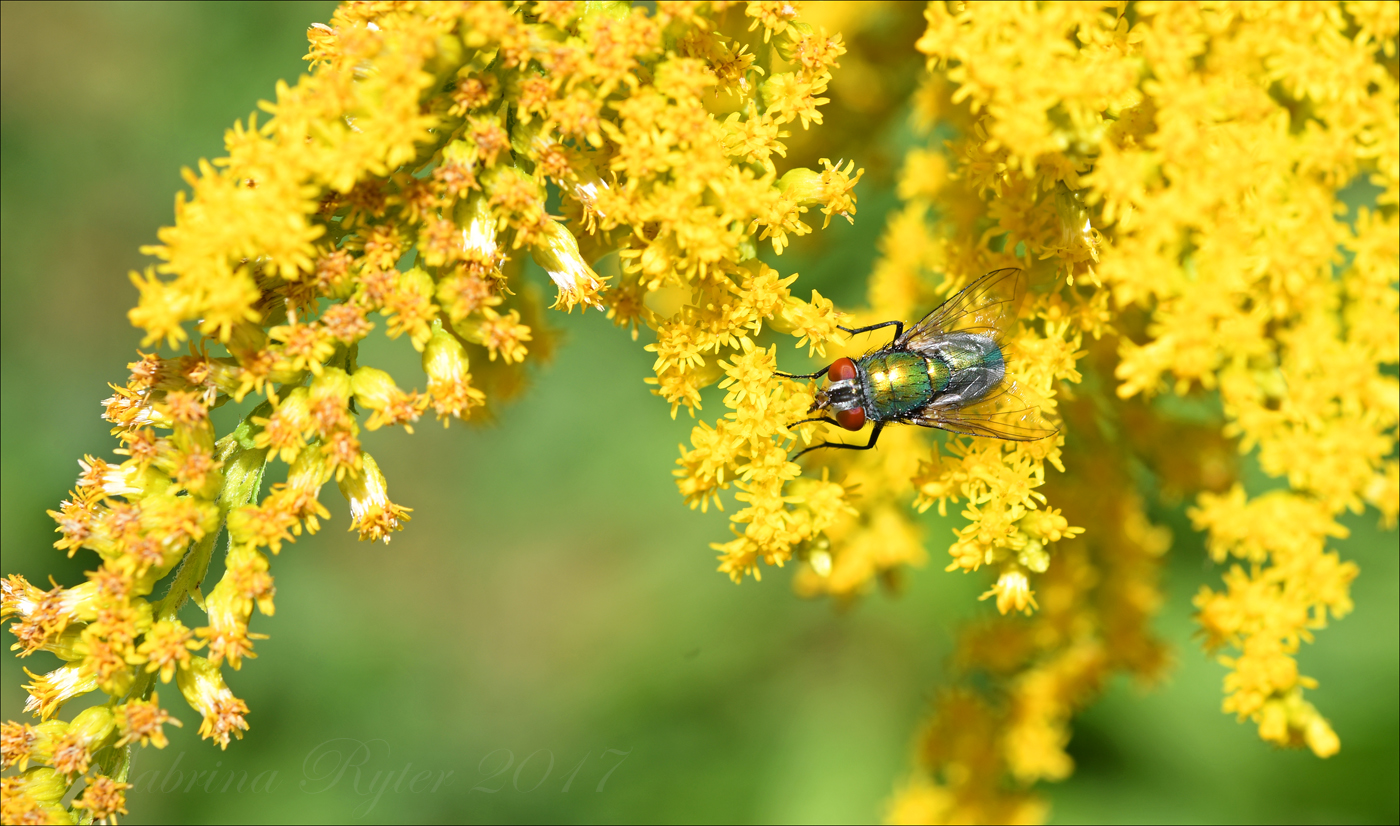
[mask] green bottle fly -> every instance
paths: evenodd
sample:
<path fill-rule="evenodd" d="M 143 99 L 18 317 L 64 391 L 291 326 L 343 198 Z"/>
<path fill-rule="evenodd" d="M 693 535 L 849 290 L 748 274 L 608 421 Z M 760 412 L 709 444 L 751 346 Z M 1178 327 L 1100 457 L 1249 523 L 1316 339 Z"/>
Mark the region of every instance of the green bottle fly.
<path fill-rule="evenodd" d="M 852 335 L 894 325 L 896 334 L 888 345 L 856 359 L 842 358 L 817 373 L 804 375 L 776 374 L 788 378 L 828 378 L 827 387 L 818 390 L 810 412 L 820 414 L 797 423 L 826 422 L 854 432 L 873 422 L 870 440 L 864 445 L 827 442 L 807 448 L 793 457 L 823 447 L 865 450 L 874 447 L 882 428 L 889 423 L 912 424 L 963 434 L 1022 441 L 1044 438 L 1058 432 L 1043 422 L 1037 408 L 1022 403 L 1014 381 L 1008 381 L 1002 341 L 1015 316 L 1026 287 L 1025 273 L 1018 269 L 1003 269 L 984 275 L 905 331 L 903 321 L 889 321 L 856 329 L 840 328 Z"/>

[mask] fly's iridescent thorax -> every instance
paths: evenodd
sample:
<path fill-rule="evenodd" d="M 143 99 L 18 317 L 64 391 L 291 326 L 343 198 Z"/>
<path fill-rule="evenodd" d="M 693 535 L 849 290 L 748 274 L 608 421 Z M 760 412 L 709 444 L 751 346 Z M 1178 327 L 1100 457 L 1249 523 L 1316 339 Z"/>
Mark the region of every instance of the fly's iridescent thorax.
<path fill-rule="evenodd" d="M 925 407 L 933 398 L 935 388 L 930 371 L 930 360 L 911 351 L 887 350 L 865 356 L 859 362 L 864 393 L 871 417 L 879 421 L 903 418 Z"/>

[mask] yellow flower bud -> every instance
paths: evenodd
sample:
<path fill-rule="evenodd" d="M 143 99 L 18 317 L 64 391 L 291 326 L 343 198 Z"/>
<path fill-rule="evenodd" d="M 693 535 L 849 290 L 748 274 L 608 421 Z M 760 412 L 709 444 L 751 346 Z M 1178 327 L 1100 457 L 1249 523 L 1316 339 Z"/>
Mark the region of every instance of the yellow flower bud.
<path fill-rule="evenodd" d="M 430 383 L 464 381 L 468 376 L 469 359 L 465 349 L 458 339 L 443 328 L 440 322 L 435 322 L 432 336 L 423 351 L 422 360 L 422 367 Z"/>
<path fill-rule="evenodd" d="M 309 390 L 304 387 L 295 387 L 277 402 L 275 412 L 278 416 L 282 418 L 288 427 L 300 429 L 309 422 Z"/>
<path fill-rule="evenodd" d="M 601 307 L 596 295 L 603 285 L 597 274 L 581 256 L 577 240 L 560 222 L 548 221 L 540 234 L 541 240 L 531 251 L 533 259 L 546 271 L 559 288 L 560 294 L 554 306 L 563 306 L 568 309 L 579 303 Z"/>
<path fill-rule="evenodd" d="M 288 472 L 287 481 L 288 487 L 297 490 L 314 491 L 330 479 L 331 471 L 327 466 L 326 457 L 317 444 L 310 444 L 300 452 Z"/>
<path fill-rule="evenodd" d="M 864 170 L 857 170 L 853 178 L 854 162 L 846 162 L 844 169 L 840 160 L 833 166 L 829 160 L 824 158 L 819 161 L 825 169 L 820 172 L 806 168 L 791 169 L 776 182 L 776 188 L 794 203 L 800 206 L 822 205 L 822 211 L 826 218 L 824 227 L 829 224 L 832 215 L 839 214 L 850 222 L 856 210 L 856 197 L 850 193 L 863 175 Z"/>
<path fill-rule="evenodd" d="M 250 322 L 242 322 L 231 327 L 228 337 L 224 342 L 229 351 L 238 355 L 246 353 L 253 353 L 266 347 L 268 340 L 266 332 L 259 326 Z"/>
<path fill-rule="evenodd" d="M 481 391 L 471 386 L 471 377 L 468 371 L 469 362 L 465 348 L 457 338 L 435 321 L 433 327 L 433 333 L 423 351 L 422 366 L 428 378 L 428 391 L 432 406 L 446 426 L 451 417 L 465 418 L 473 408 L 482 404 L 485 397 Z"/>
<path fill-rule="evenodd" d="M 357 403 L 366 408 L 373 410 L 381 410 L 388 404 L 393 393 L 400 392 L 391 375 L 385 371 L 376 368 L 364 366 L 357 369 L 351 376 L 351 389 Z"/>
<path fill-rule="evenodd" d="M 77 736 L 89 749 L 94 751 L 103 744 L 115 730 L 116 724 L 111 710 L 105 706 L 93 706 L 77 714 L 69 724 L 68 734 Z"/>
<path fill-rule="evenodd" d="M 797 22 L 788 24 L 784 37 L 779 38 L 774 45 L 782 59 L 789 62 L 797 62 L 799 58 L 798 47 L 802 40 L 813 35 L 815 31 L 811 24 L 804 22 Z"/>
<path fill-rule="evenodd" d="M 34 768 L 21 775 L 20 791 L 33 799 L 42 803 L 56 803 L 61 800 L 68 789 L 70 784 L 66 777 L 53 769 L 49 768 Z"/>
<path fill-rule="evenodd" d="M 70 625 L 59 634 L 45 637 L 41 643 L 30 648 L 25 652 L 42 651 L 49 652 L 65 662 L 71 662 L 82 659 L 85 655 L 80 648 L 82 625 Z M 27 645 L 32 645 L 32 641 L 28 641 Z M 66 618 L 61 621 L 66 622 Z"/>
<path fill-rule="evenodd" d="M 575 196 L 584 207 L 591 218 L 605 217 L 605 213 L 597 207 L 597 200 L 600 192 L 608 190 L 609 186 L 592 164 L 586 161 L 580 161 L 572 165 L 576 180 L 573 190 Z"/>
<path fill-rule="evenodd" d="M 203 715 L 200 731 L 201 737 L 217 741 L 222 748 L 226 748 L 231 735 L 241 738 L 248 725 L 244 717 L 248 710 L 246 704 L 234 696 L 225 684 L 219 667 L 204 657 L 192 657 L 188 668 L 181 669 L 177 676 L 177 683 L 182 694 L 191 707 Z"/>
<path fill-rule="evenodd" d="M 397 387 L 389 373 L 374 368 L 362 367 L 350 379 L 357 403 L 374 412 L 366 423 L 366 428 L 372 431 L 386 424 L 402 424 L 408 432 L 412 432 L 412 422 L 417 420 L 428 401 L 418 392 L 406 393 Z"/>
<path fill-rule="evenodd" d="M 1038 540 L 1030 539 L 1022 550 L 1018 553 L 1017 562 L 1032 572 L 1043 573 L 1049 568 L 1050 558 L 1044 547 L 1043 543 Z"/>
<path fill-rule="evenodd" d="M 72 619 L 82 621 L 90 621 L 95 618 L 105 599 L 100 592 L 100 586 L 94 581 L 89 581 L 62 591 L 62 608 Z"/>
<path fill-rule="evenodd" d="M 460 232 L 460 244 L 465 260 L 478 263 L 497 270 L 504 261 L 505 256 L 498 241 L 497 223 L 486 198 L 478 192 L 459 200 L 453 214 L 453 220 Z"/>
<path fill-rule="evenodd" d="M 348 404 L 352 394 L 350 375 L 340 368 L 326 368 L 319 377 L 313 379 L 309 391 L 309 401 L 313 407 L 328 400 L 336 400 L 343 404 Z"/>
<path fill-rule="evenodd" d="M 1057 184 L 1053 202 L 1055 214 L 1059 221 L 1060 238 L 1058 245 L 1070 254 L 1081 253 L 1087 254 L 1092 260 L 1097 261 L 1102 237 L 1092 226 L 1090 212 L 1083 202 L 1081 195 L 1067 188 L 1064 183 Z"/>
<path fill-rule="evenodd" d="M 776 188 L 798 204 L 807 205 L 819 203 L 823 200 L 822 194 L 824 190 L 822 174 L 812 169 L 800 167 L 789 170 L 776 182 Z"/>

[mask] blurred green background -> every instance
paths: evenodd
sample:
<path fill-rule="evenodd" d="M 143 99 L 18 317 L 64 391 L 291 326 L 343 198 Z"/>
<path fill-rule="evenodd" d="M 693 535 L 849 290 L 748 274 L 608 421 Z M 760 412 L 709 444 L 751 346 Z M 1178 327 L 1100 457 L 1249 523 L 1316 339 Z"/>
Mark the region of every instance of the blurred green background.
<path fill-rule="evenodd" d="M 975 599 L 986 581 L 939 570 L 951 522 L 928 521 L 931 566 L 911 573 L 900 596 L 877 593 L 847 611 L 793 597 L 783 570 L 737 588 L 717 572 L 709 542 L 727 537 L 724 515 L 691 513 L 676 493 L 669 470 L 692 422 L 672 419 L 642 383 L 652 358 L 597 313 L 551 316 L 566 340 L 554 362 L 534 370 L 535 387 L 493 426 L 366 434 L 397 501 L 415 508 L 413 522 L 389 546 L 355 542 L 341 498 L 329 488 L 330 526 L 275 558 L 278 615 L 254 620 L 253 630 L 272 635 L 229 684 L 251 706 L 251 733 L 224 752 L 197 738 L 198 719 L 166 685 L 163 703 L 186 722 L 165 751 L 139 751 L 133 778 L 155 770 L 156 789 L 132 794 L 127 822 L 750 821 L 839 822 L 878 819 L 895 782 L 908 772 L 910 744 L 963 619 L 993 609 Z M 169 222 L 180 167 L 220 153 L 224 130 L 301 70 L 307 23 L 328 20 L 332 3 L 3 4 L 3 194 L 1 455 L 3 572 L 75 585 L 91 561 L 54 552 L 50 509 L 66 494 L 83 453 L 109 455 L 114 445 L 98 416 L 107 381 L 122 381 L 139 337 L 124 316 L 136 297 L 125 273 L 146 263 L 136 249 Z M 1075 724 L 1073 779 L 1047 789 L 1054 821 L 1397 822 L 1400 724 L 1400 587 L 1396 533 L 1378 531 L 1374 512 L 1345 520 L 1353 536 L 1335 545 L 1361 567 L 1353 613 L 1301 653 L 1302 668 L 1322 682 L 1310 696 L 1334 722 L 1344 749 L 1329 761 L 1264 746 L 1253 729 L 1219 713 L 1222 670 L 1194 643 L 1189 600 L 1202 583 L 1219 582 L 1178 507 L 1153 511 L 1177 536 L 1164 579 L 1170 598 L 1158 624 L 1179 660 L 1167 683 L 1145 690 L 1121 680 Z M 890 178 L 909 135 L 898 106 L 893 116 L 859 122 L 867 140 L 858 220 L 799 240 L 780 266 L 843 304 L 858 303 L 885 213 L 895 204 Z M 920 7 L 907 5 L 864 21 L 868 50 L 891 59 L 890 77 L 910 77 Z M 411 382 L 417 354 L 376 334 L 360 357 Z M 6 650 L 0 691 L 7 720 L 22 717 L 21 665 Z M 230 770 L 264 775 L 256 791 L 221 790 Z M 862 116 L 837 99 L 828 123 Z M 887 78 L 885 95 L 908 91 Z"/>

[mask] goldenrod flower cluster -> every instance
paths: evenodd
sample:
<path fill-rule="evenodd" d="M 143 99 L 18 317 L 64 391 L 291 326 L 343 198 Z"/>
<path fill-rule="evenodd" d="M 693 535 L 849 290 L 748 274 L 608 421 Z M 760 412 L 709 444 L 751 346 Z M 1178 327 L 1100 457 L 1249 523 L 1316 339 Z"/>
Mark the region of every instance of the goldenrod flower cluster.
<path fill-rule="evenodd" d="M 792 297 L 786 280 L 755 258 L 761 241 L 779 250 L 809 228 L 808 210 L 851 219 L 858 173 L 852 164 L 778 170 L 790 129 L 821 123 L 821 98 L 843 48 L 840 37 L 800 23 L 790 3 L 660 3 L 654 13 L 619 3 L 349 3 L 309 31 L 311 72 L 226 135 L 226 156 L 187 172 L 174 223 L 148 251 L 160 263 L 133 277 L 141 298 L 129 315 L 147 345 L 105 407 L 120 446 L 112 460 L 86 456 L 71 496 L 54 511 L 61 551 L 95 551 L 100 561 L 83 584 L 42 589 L 15 575 L 4 581 L 3 607 L 23 657 L 47 651 L 63 663 L 26 685 L 37 724 L 4 723 L 3 766 L 22 772 L 4 779 L 4 822 L 108 820 L 123 812 L 131 744 L 167 745 L 163 727 L 181 721 L 160 705 L 155 682 L 171 683 L 201 718 L 199 732 L 224 747 L 248 728 L 249 706 L 229 691 L 221 672 L 256 657 L 252 613 L 273 614 L 276 594 L 269 559 L 328 516 L 319 495 L 332 480 L 346 498 L 360 539 L 386 541 L 410 519 L 358 438 L 362 429 L 413 425 L 429 411 L 445 423 L 468 418 L 520 389 L 522 359 L 548 349 L 537 292 L 517 277 L 528 254 L 557 286 L 556 308 L 598 307 L 619 326 L 657 330 L 655 391 L 675 410 L 698 406 L 700 389 L 719 380 L 726 356 L 749 389 L 769 384 L 753 341 L 766 324 L 797 332 L 819 346 L 834 337 L 837 314 L 829 301 Z M 398 377 L 358 361 L 358 343 L 380 323 L 389 338 L 405 337 L 422 356 L 423 377 Z M 246 401 L 251 408 L 233 432 L 217 433 L 210 411 Z M 109 698 L 65 722 L 59 716 L 67 701 L 97 691 Z M 210 588 L 204 582 L 219 535 L 228 534 L 223 576 Z M 207 624 L 187 628 L 177 614 L 189 597 L 207 614 Z M 265 469 L 274 459 L 288 465 L 286 481 L 260 491 Z M 59 804 L 79 777 L 88 783 L 71 810 Z M 784 451 L 772 445 L 754 458 L 781 468 Z M 615 278 L 601 276 L 593 265 L 615 253 Z M 188 354 L 159 352 L 188 342 Z"/>
<path fill-rule="evenodd" d="M 952 440 L 927 452 L 914 479 L 919 507 L 961 500 L 968 523 L 951 547 L 951 569 L 997 564 L 999 609 L 1040 609 L 1030 621 L 987 620 L 964 635 L 957 670 L 991 676 L 999 689 L 991 694 L 960 684 L 946 691 L 919 742 L 919 770 L 891 806 L 894 821 L 1028 821 L 1044 816 L 1030 784 L 1069 775 L 1068 721 L 1115 669 L 1154 678 L 1165 660 L 1147 625 L 1158 604 L 1157 567 L 1171 537 L 1148 521 L 1136 491 L 1134 462 L 1150 468 L 1164 492 L 1200 493 L 1190 516 L 1224 571 L 1223 589 L 1203 588 L 1195 600 L 1207 650 L 1229 667 L 1224 710 L 1257 723 L 1262 739 L 1329 757 L 1341 744 L 1327 721 L 1303 695 L 1316 682 L 1297 671 L 1297 646 L 1352 608 L 1348 588 L 1358 569 L 1326 549 L 1327 539 L 1346 535 L 1336 516 L 1372 506 L 1392 526 L 1397 514 L 1397 403 L 1400 151 L 1396 46 L 1400 12 L 1394 4 L 931 4 L 919 48 L 930 60 L 915 119 L 953 128 L 953 141 L 912 151 L 901 182 L 906 205 L 892 223 L 869 293 L 876 317 L 911 317 L 931 269 L 960 277 L 1015 263 L 1032 271 L 1032 292 L 1010 363 L 1062 423 L 1060 446 Z M 1172 421 L 1144 400 L 1162 393 L 1219 395 L 1223 428 Z M 1250 496 L 1234 477 L 1230 452 L 1249 452 L 1288 489 Z M 1377 188 L 1376 206 L 1349 217 L 1338 192 L 1360 180 Z M 905 543 L 903 526 L 882 546 Z"/>
<path fill-rule="evenodd" d="M 890 806 L 893 821 L 1031 821 L 1044 815 L 1032 784 L 1069 776 L 1069 721 L 1116 670 L 1153 678 L 1167 661 L 1148 624 L 1159 604 L 1158 571 L 1171 536 L 1148 520 L 1133 474 L 1146 465 L 1169 491 L 1199 496 L 1191 513 L 1226 577 L 1195 599 L 1209 651 L 1228 653 L 1225 710 L 1256 722 L 1264 739 L 1332 755 L 1340 741 L 1305 696 L 1295 651 L 1331 618 L 1346 614 L 1355 567 L 1325 548 L 1342 512 L 1374 507 L 1393 524 L 1400 494 L 1396 455 L 1400 166 L 1395 4 L 930 4 L 918 49 L 928 60 L 912 108 L 922 142 L 907 154 L 864 309 L 847 314 L 758 258 L 855 211 L 860 158 L 791 168 L 785 162 L 794 132 L 818 127 L 847 46 L 791 2 L 661 2 L 649 10 L 617 2 L 350 3 L 310 30 L 309 74 L 226 135 L 226 157 L 200 164 L 152 254 L 161 262 L 134 278 L 145 348 L 105 407 L 120 448 L 110 460 L 85 456 L 73 492 L 54 512 L 61 550 L 99 555 L 86 583 L 42 589 L 14 575 L 4 581 L 3 606 L 23 657 L 47 651 L 63 663 L 27 685 L 34 722 L 3 725 L 4 822 L 109 820 L 122 813 L 132 745 L 167 745 L 162 726 L 180 724 L 153 689 L 171 681 L 221 748 L 248 728 L 249 705 L 229 692 L 221 672 L 255 657 L 252 612 L 274 613 L 270 558 L 328 517 L 319 495 L 334 480 L 361 539 L 386 541 L 410 519 L 358 438 L 362 429 L 414 425 L 429 411 L 445 424 L 491 413 L 523 386 L 522 363 L 550 352 L 541 297 L 520 275 L 527 254 L 550 276 L 558 310 L 595 308 L 633 335 L 654 330 L 652 388 L 673 417 L 716 384 L 724 412 L 697 424 L 675 470 L 680 494 L 695 509 L 737 501 L 718 567 L 736 581 L 794 561 L 797 592 L 849 601 L 927 556 L 917 512 L 955 505 L 967 522 L 948 543 L 948 571 L 989 571 L 991 615 L 965 632 L 951 685 L 919 738 L 918 769 Z M 1005 348 L 1009 373 L 1058 434 L 1017 443 L 891 427 L 874 452 L 788 457 L 825 437 L 822 426 L 792 427 L 811 407 L 815 384 L 773 377 L 781 356 L 857 354 L 881 341 L 848 337 L 839 327 L 919 317 L 984 271 L 1022 267 L 1031 287 Z M 378 326 L 422 354 L 422 377 L 401 377 L 359 362 L 358 344 Z M 1224 427 L 1173 422 L 1148 400 L 1160 393 L 1220 395 Z M 1234 452 L 1248 451 L 1288 489 L 1251 497 L 1234 479 Z M 1376 208 L 1342 215 L 1337 191 L 1366 176 L 1380 190 Z M 209 414 L 226 403 L 249 408 L 232 432 L 217 433 Z M 108 700 L 62 721 L 64 703 L 97 690 Z M 217 538 L 226 530 L 225 574 L 205 588 Z M 178 613 L 193 598 L 207 623 L 187 628 Z M 286 481 L 261 490 L 271 461 L 286 464 Z M 88 782 L 71 810 L 59 805 L 78 777 Z"/>

